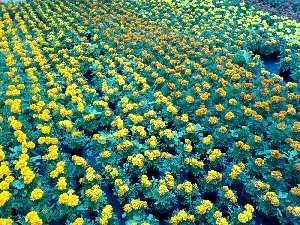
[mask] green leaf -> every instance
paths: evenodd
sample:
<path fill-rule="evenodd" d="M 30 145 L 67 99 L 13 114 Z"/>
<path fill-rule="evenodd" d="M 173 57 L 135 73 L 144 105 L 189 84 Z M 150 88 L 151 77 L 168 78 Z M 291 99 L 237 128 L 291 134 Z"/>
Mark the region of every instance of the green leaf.
<path fill-rule="evenodd" d="M 25 186 L 23 182 L 19 180 L 15 180 L 12 182 L 12 186 L 18 189 L 23 189 Z"/>
<path fill-rule="evenodd" d="M 246 51 L 244 51 L 243 54 L 243 56 L 245 60 L 247 63 L 251 61 L 251 55 Z"/>

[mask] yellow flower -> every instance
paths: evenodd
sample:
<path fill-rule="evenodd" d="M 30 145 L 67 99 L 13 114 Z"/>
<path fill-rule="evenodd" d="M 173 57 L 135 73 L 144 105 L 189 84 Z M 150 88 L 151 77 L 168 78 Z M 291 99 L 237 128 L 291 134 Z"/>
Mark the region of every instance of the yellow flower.
<path fill-rule="evenodd" d="M 132 207 L 131 204 L 125 204 L 125 206 L 123 208 L 126 213 L 130 213 L 132 211 Z"/>
<path fill-rule="evenodd" d="M 38 212 L 32 211 L 28 213 L 27 214 L 25 218 L 25 221 L 32 225 L 42 225 L 43 223 L 42 219 L 40 219 L 37 213 Z"/>
<path fill-rule="evenodd" d="M 225 119 L 228 120 L 232 120 L 234 118 L 234 114 L 232 112 L 228 112 L 227 114 L 226 112 Z"/>
<path fill-rule="evenodd" d="M 261 158 L 256 158 L 255 161 L 255 165 L 258 166 L 263 166 L 264 164 L 264 160 Z"/>
<path fill-rule="evenodd" d="M 203 144 L 208 145 L 212 143 L 213 137 L 211 135 L 207 135 L 209 136 L 203 138 L 202 141 Z"/>
<path fill-rule="evenodd" d="M 113 212 L 113 207 L 110 205 L 106 205 L 103 209 L 101 213 L 101 218 L 100 216 L 99 223 L 101 225 L 108 225 L 109 223 L 109 219 L 112 218 Z"/>
<path fill-rule="evenodd" d="M 9 219 L 4 218 L 0 218 L 0 224 L 7 225 L 13 225 L 13 220 L 9 218 Z"/>
<path fill-rule="evenodd" d="M 211 117 L 209 117 L 208 122 L 211 124 L 216 124 L 217 123 L 219 119 L 215 116 Z"/>
<path fill-rule="evenodd" d="M 60 204 L 64 204 L 68 206 L 73 207 L 77 206 L 79 202 L 79 196 L 73 194 L 74 192 L 74 190 L 70 190 L 66 193 L 60 194 L 60 195 L 58 200 Z"/>
<path fill-rule="evenodd" d="M 81 218 L 76 218 L 74 222 L 70 223 L 70 225 L 83 225 L 84 224 L 84 220 Z"/>
<path fill-rule="evenodd" d="M 57 182 L 56 186 L 58 190 L 65 190 L 67 186 L 66 178 L 64 177 L 60 177 Z"/>
<path fill-rule="evenodd" d="M 3 146 L 0 145 L 0 162 L 4 160 L 5 158 L 5 154 L 3 150 Z"/>
<path fill-rule="evenodd" d="M 222 126 L 219 128 L 219 132 L 224 133 L 228 130 L 227 129 L 226 126 Z"/>
<path fill-rule="evenodd" d="M 206 183 L 209 183 L 213 181 L 214 180 L 218 180 L 216 179 L 221 180 L 222 180 L 222 174 L 214 170 L 210 170 L 209 169 L 208 174 L 205 178 Z"/>
<path fill-rule="evenodd" d="M 243 211 L 242 213 L 238 214 L 238 218 L 239 222 L 244 223 L 246 223 L 252 219 L 252 213 L 248 211 Z"/>
<path fill-rule="evenodd" d="M 89 198 L 90 198 L 92 202 L 96 202 L 102 194 L 102 191 L 99 185 L 97 184 L 95 185 L 93 185 L 91 189 L 87 189 L 85 192 L 85 195 Z"/>
<path fill-rule="evenodd" d="M 296 132 L 300 132 L 300 122 L 294 122 L 293 125 L 293 131 Z"/>
<path fill-rule="evenodd" d="M 186 102 L 190 104 L 194 102 L 194 98 L 191 96 L 187 96 L 186 98 Z"/>
<path fill-rule="evenodd" d="M 125 184 L 120 186 L 119 185 L 118 196 L 122 196 L 128 192 L 129 190 L 129 189 L 128 185 Z"/>
<path fill-rule="evenodd" d="M 35 189 L 31 192 L 30 199 L 33 201 L 40 199 L 41 199 L 44 193 L 42 189 L 37 188 Z"/>
<path fill-rule="evenodd" d="M 12 194 L 11 193 L 7 191 L 4 191 L 0 193 L 0 207 L 3 207 L 5 203 L 9 200 Z"/>
<path fill-rule="evenodd" d="M 159 195 L 165 195 L 168 191 L 168 189 L 166 185 L 159 185 L 158 191 Z"/>
<path fill-rule="evenodd" d="M 277 180 L 280 180 L 282 177 L 282 175 L 280 171 L 272 171 L 271 174 L 271 176 Z"/>
<path fill-rule="evenodd" d="M 209 200 L 202 200 L 200 205 L 196 207 L 196 209 L 197 213 L 202 215 L 206 213 L 207 211 L 212 209 L 213 205 Z"/>

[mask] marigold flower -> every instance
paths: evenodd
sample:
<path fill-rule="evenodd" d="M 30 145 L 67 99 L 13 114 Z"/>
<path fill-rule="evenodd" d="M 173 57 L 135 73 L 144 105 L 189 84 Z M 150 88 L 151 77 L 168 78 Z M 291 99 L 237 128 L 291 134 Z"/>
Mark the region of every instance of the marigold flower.
<path fill-rule="evenodd" d="M 27 214 L 25 218 L 25 221 L 32 225 L 42 225 L 43 223 L 42 219 L 40 219 L 40 218 L 37 213 L 38 212 L 32 211 L 28 213 Z"/>
<path fill-rule="evenodd" d="M 234 118 L 234 114 L 232 112 L 228 112 L 227 114 L 226 112 L 225 119 L 228 120 L 232 120 Z"/>
<path fill-rule="evenodd" d="M 31 192 L 30 199 L 31 200 L 33 201 L 41 199 L 44 193 L 42 189 L 37 188 L 35 189 Z"/>

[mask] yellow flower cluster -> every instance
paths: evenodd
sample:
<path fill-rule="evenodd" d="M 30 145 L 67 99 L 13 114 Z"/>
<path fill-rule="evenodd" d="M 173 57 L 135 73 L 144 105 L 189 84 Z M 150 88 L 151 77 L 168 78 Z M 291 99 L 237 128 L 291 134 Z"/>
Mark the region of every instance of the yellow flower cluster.
<path fill-rule="evenodd" d="M 187 221 L 192 223 L 196 220 L 195 219 L 194 215 L 190 214 L 189 214 L 185 211 L 183 210 L 181 210 L 178 212 L 170 218 L 170 224 L 173 225 L 177 225 L 181 223 L 182 222 Z"/>
<path fill-rule="evenodd" d="M 292 195 L 299 196 L 300 196 L 300 187 L 294 187 L 290 189 L 292 190 L 291 191 Z"/>
<path fill-rule="evenodd" d="M 296 140 L 294 140 L 290 138 L 289 137 L 286 141 L 290 146 L 291 147 L 298 152 L 300 152 L 300 142 Z"/>
<path fill-rule="evenodd" d="M 180 120 L 187 123 L 189 121 L 189 117 L 188 114 L 182 114 L 180 118 Z"/>
<path fill-rule="evenodd" d="M 208 135 L 208 136 L 203 138 L 202 141 L 203 144 L 208 145 L 212 143 L 213 139 L 212 135 Z"/>
<path fill-rule="evenodd" d="M 252 219 L 254 210 L 253 206 L 249 204 L 247 204 L 243 207 L 245 207 L 245 209 L 242 213 L 238 214 L 238 218 L 239 222 L 244 223 L 246 223 Z"/>
<path fill-rule="evenodd" d="M 201 116 L 206 115 L 207 111 L 207 109 L 203 104 L 200 108 L 195 111 L 195 113 L 197 116 Z"/>
<path fill-rule="evenodd" d="M 101 151 L 100 156 L 102 158 L 108 158 L 112 155 L 111 154 L 109 150 L 106 150 L 102 152 Z"/>
<path fill-rule="evenodd" d="M 223 186 L 222 189 L 225 193 L 225 195 L 224 195 L 226 199 L 228 199 L 230 202 L 235 203 L 237 202 L 237 198 L 235 196 L 233 191 L 228 188 L 230 187 L 226 186 Z"/>
<path fill-rule="evenodd" d="M 178 113 L 178 109 L 174 106 L 170 104 L 167 106 L 167 111 L 175 115 Z"/>
<path fill-rule="evenodd" d="M 188 123 L 185 130 L 186 130 L 187 133 L 194 133 L 196 130 L 193 124 L 194 123 Z"/>
<path fill-rule="evenodd" d="M 150 119 L 150 124 L 154 126 L 152 127 L 156 130 L 157 130 L 161 129 L 165 127 L 165 123 L 164 120 L 163 122 L 161 118 L 157 119 Z"/>
<path fill-rule="evenodd" d="M 13 113 L 17 114 L 21 113 L 21 101 L 20 99 L 16 99 L 12 100 L 13 99 L 9 99 L 5 100 L 5 105 L 9 105 L 11 106 L 10 111 Z"/>
<path fill-rule="evenodd" d="M 235 143 L 235 146 L 240 149 L 245 151 L 249 151 L 250 150 L 250 146 L 241 141 L 239 141 Z"/>
<path fill-rule="evenodd" d="M 51 178 L 55 178 L 59 176 L 59 175 L 64 173 L 65 162 L 64 161 L 60 161 L 56 164 L 56 168 L 52 171 L 50 172 L 50 176 Z"/>
<path fill-rule="evenodd" d="M 95 171 L 93 167 L 89 167 L 86 169 L 86 173 L 85 178 L 89 181 L 93 181 L 96 177 Z"/>
<path fill-rule="evenodd" d="M 63 193 L 59 195 L 58 203 L 59 202 L 61 204 L 68 205 L 66 206 L 74 207 L 78 205 L 79 201 L 79 196 L 72 194 L 76 191 L 72 190 L 72 189 L 67 192 L 68 193 Z"/>
<path fill-rule="evenodd" d="M 10 116 L 8 119 L 9 123 L 10 121 L 10 126 L 15 130 L 21 130 L 22 126 L 22 123 L 20 121 L 16 120 L 14 116 Z"/>
<path fill-rule="evenodd" d="M 153 151 L 149 150 L 147 150 L 144 152 L 144 156 L 146 157 L 151 161 L 152 161 L 158 158 L 158 156 L 159 158 L 161 154 L 159 150 L 151 150 Z"/>
<path fill-rule="evenodd" d="M 137 108 L 138 106 L 138 104 L 134 103 L 129 103 L 129 99 L 127 97 L 123 97 L 121 100 L 122 106 L 121 104 L 123 113 L 127 113 L 132 110 Z"/>
<path fill-rule="evenodd" d="M 53 137 L 39 137 L 38 140 L 38 144 L 42 145 L 43 144 L 50 145 L 50 144 L 54 145 L 58 144 L 58 139 Z"/>
<path fill-rule="evenodd" d="M 119 176 L 119 173 L 117 169 L 112 167 L 111 165 L 106 165 L 105 168 L 105 172 L 111 173 L 109 174 L 113 177 L 111 178 L 114 178 Z"/>
<path fill-rule="evenodd" d="M 37 117 L 42 120 L 46 122 L 50 120 L 51 120 L 50 111 L 49 109 L 44 109 L 46 110 L 43 110 L 41 114 L 35 115 L 33 116 L 36 117 Z"/>
<path fill-rule="evenodd" d="M 26 142 L 27 136 L 24 132 L 20 130 L 16 130 L 14 133 L 14 137 L 15 136 L 17 141 L 20 143 Z"/>
<path fill-rule="evenodd" d="M 259 181 L 251 181 L 251 182 L 257 189 L 261 190 L 262 189 L 269 190 L 270 189 L 270 185 L 269 184 L 265 184 L 261 181 L 257 180 Z"/>
<path fill-rule="evenodd" d="M 185 181 L 184 183 L 180 184 L 177 185 L 177 189 L 180 190 L 184 190 L 186 194 L 190 195 L 192 193 L 193 189 L 193 188 L 198 189 L 198 187 L 196 183 L 194 184 L 193 184 L 189 181 Z"/>
<path fill-rule="evenodd" d="M 138 199 L 134 199 L 130 202 L 132 203 L 129 203 L 125 204 L 125 206 L 123 208 L 126 213 L 130 213 L 133 210 L 137 210 L 142 208 L 146 208 L 147 206 L 147 202 L 145 201 L 141 201 Z"/>
<path fill-rule="evenodd" d="M 129 190 L 129 188 L 127 184 L 122 184 L 124 185 L 119 185 L 118 188 L 118 192 L 117 190 L 118 196 L 122 196 L 126 194 Z"/>
<path fill-rule="evenodd" d="M 210 170 L 209 169 L 208 174 L 205 178 L 206 183 L 209 183 L 213 181 L 214 180 L 222 180 L 222 174 L 214 170 Z"/>
<path fill-rule="evenodd" d="M 159 131 L 159 136 L 161 137 L 165 136 L 166 137 L 170 140 L 173 138 L 176 132 L 171 130 L 172 129 L 167 129 Z"/>
<path fill-rule="evenodd" d="M 170 172 L 166 172 L 165 175 L 165 179 L 163 180 L 158 181 L 162 184 L 166 184 L 169 189 L 175 188 L 174 187 L 174 180 L 175 180 L 173 176 Z"/>
<path fill-rule="evenodd" d="M 110 224 L 109 221 L 110 218 L 111 220 L 113 213 L 113 207 L 110 205 L 106 205 L 103 209 L 101 213 L 101 216 L 99 220 L 99 224 L 102 225 L 106 225 Z"/>
<path fill-rule="evenodd" d="M 72 156 L 72 161 L 73 161 L 75 165 L 82 166 L 84 168 L 85 168 L 89 165 L 88 164 L 85 160 L 85 159 L 79 156 L 75 155 Z"/>
<path fill-rule="evenodd" d="M 59 126 L 64 127 L 66 128 L 66 132 L 71 132 L 73 125 L 71 121 L 67 120 L 62 120 L 64 121 L 59 121 Z"/>
<path fill-rule="evenodd" d="M 147 175 L 142 175 L 141 178 L 141 183 L 144 187 L 148 187 L 151 186 L 151 182 L 149 180 Z"/>
<path fill-rule="evenodd" d="M 127 140 L 123 141 L 122 143 L 118 144 L 116 148 L 117 148 L 118 151 L 120 151 L 124 149 L 124 148 L 128 148 L 134 145 L 133 144 L 131 141 Z"/>
<path fill-rule="evenodd" d="M 195 167 L 202 168 L 204 167 L 204 163 L 201 161 L 199 161 L 195 158 L 185 158 L 185 164 Z"/>
<path fill-rule="evenodd" d="M 244 163 L 239 163 L 238 165 L 234 165 L 232 168 L 231 173 L 229 175 L 230 178 L 233 179 L 237 179 L 238 175 L 245 169 L 245 167 Z"/>
<path fill-rule="evenodd" d="M 110 126 L 111 125 L 113 127 L 117 127 L 118 130 L 120 130 L 124 128 L 124 123 L 120 116 L 116 116 L 115 120 L 111 122 Z"/>
<path fill-rule="evenodd" d="M 227 220 L 222 216 L 222 212 L 220 211 L 215 211 L 213 215 L 213 216 L 216 220 L 216 225 L 227 225 L 229 224 Z"/>
<path fill-rule="evenodd" d="M 117 131 L 113 133 L 113 137 L 116 139 L 120 139 L 126 137 L 127 136 L 129 132 L 127 128 L 123 128 L 123 129 Z"/>
<path fill-rule="evenodd" d="M 147 132 L 146 132 L 144 127 L 142 126 L 133 126 L 132 125 L 131 130 L 133 134 L 136 132 L 138 132 L 141 138 L 143 138 L 147 136 Z"/>
<path fill-rule="evenodd" d="M 24 184 L 28 184 L 32 183 L 32 182 L 36 175 L 35 174 L 29 167 L 25 166 L 26 167 L 21 168 L 21 177 L 23 180 Z"/>
<path fill-rule="evenodd" d="M 43 155 L 42 158 L 42 159 L 47 160 L 54 160 L 58 158 L 58 146 L 56 145 L 52 145 L 48 147 L 48 154 Z"/>
<path fill-rule="evenodd" d="M 157 145 L 157 138 L 155 136 L 151 136 L 150 138 L 146 140 L 146 142 L 151 148 L 155 148 Z"/>
<path fill-rule="evenodd" d="M 185 139 L 184 150 L 187 152 L 191 152 L 193 148 L 191 144 L 191 140 L 189 139 Z"/>
<path fill-rule="evenodd" d="M 73 111 L 70 109 L 66 109 L 66 108 L 62 106 L 59 111 L 60 115 L 63 117 L 72 116 L 73 115 Z"/>
<path fill-rule="evenodd" d="M 97 201 L 102 194 L 102 191 L 99 185 L 97 184 L 95 185 L 93 185 L 92 188 L 86 190 L 85 193 L 86 196 L 91 199 L 92 202 L 97 202 Z"/>
<path fill-rule="evenodd" d="M 25 218 L 25 221 L 32 225 L 42 225 L 43 223 L 42 219 L 38 216 L 37 212 L 33 211 L 32 211 L 28 213 L 27 214 Z"/>
<path fill-rule="evenodd" d="M 11 171 L 9 167 L 9 163 L 6 161 L 2 161 L 0 165 L 0 179 L 5 179 L 0 182 L 0 190 L 4 191 L 9 190 L 9 187 L 10 185 L 15 179 L 12 175 Z M 2 151 L 0 146 L 0 160 L 1 158 L 1 151 Z M 2 157 L 3 160 L 5 156 L 3 152 L 4 157 Z"/>
<path fill-rule="evenodd" d="M 197 213 L 201 215 L 205 214 L 205 213 L 213 208 L 213 203 L 212 203 L 208 200 L 202 200 L 200 204 L 200 206 L 199 204 L 196 208 Z"/>
<path fill-rule="evenodd" d="M 149 112 L 144 113 L 144 117 L 147 118 L 155 117 L 156 116 L 156 112 L 154 110 L 150 110 Z M 150 119 L 150 122 L 152 125 L 151 121 Z"/>
<path fill-rule="evenodd" d="M 223 154 L 222 153 L 220 150 L 221 149 L 209 149 L 208 152 L 209 154 L 210 152 L 209 159 L 212 163 L 213 162 L 220 158 Z"/>
<path fill-rule="evenodd" d="M 138 154 L 135 156 L 129 156 L 127 157 L 127 161 L 132 163 L 134 165 L 140 167 L 138 168 L 142 168 L 144 165 L 144 156 L 142 154 Z"/>
<path fill-rule="evenodd" d="M 142 122 L 143 121 L 143 117 L 140 115 L 129 114 L 128 117 L 133 123 L 135 125 Z"/>
<path fill-rule="evenodd" d="M 87 115 L 86 115 L 83 117 L 84 121 L 89 121 L 95 119 L 95 114 L 89 114 Z"/>
<path fill-rule="evenodd" d="M 264 201 L 270 201 L 273 206 L 279 206 L 279 200 L 275 192 L 267 192 L 261 199 Z"/>
<path fill-rule="evenodd" d="M 288 206 L 286 209 L 286 211 L 292 214 L 296 217 L 300 217 L 300 206 L 294 206 L 296 207 Z"/>
<path fill-rule="evenodd" d="M 164 195 L 169 191 L 167 186 L 164 184 L 160 184 L 158 188 L 158 192 L 160 196 L 163 196 Z"/>

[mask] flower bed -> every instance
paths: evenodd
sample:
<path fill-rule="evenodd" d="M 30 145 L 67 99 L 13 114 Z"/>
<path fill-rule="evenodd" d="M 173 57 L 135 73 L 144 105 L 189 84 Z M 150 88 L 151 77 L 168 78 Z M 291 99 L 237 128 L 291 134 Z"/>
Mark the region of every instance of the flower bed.
<path fill-rule="evenodd" d="M 246 2 L 247 6 L 252 7 L 252 6 L 259 10 L 268 11 L 270 14 L 280 16 L 284 16 L 289 18 L 290 19 L 295 20 L 300 23 L 300 1 L 298 0 L 287 0 L 289 1 L 283 0 L 244 0 L 241 2 Z"/>
<path fill-rule="evenodd" d="M 300 75 L 299 66 L 300 24 L 265 12 L 245 8 L 245 4 L 228 1 L 100 1 L 48 1 L 36 0 L 17 4 L 0 5 L 0 68 L 1 72 L 0 193 L 0 224 L 159 224 L 165 221 L 169 224 L 254 224 L 260 222 L 264 224 L 298 224 L 300 215 L 300 141 L 300 96 L 298 82 Z M 280 55 L 280 67 L 282 71 L 290 71 L 292 82 L 286 82 L 278 75 L 271 76 L 263 66 L 260 56 L 252 52 L 268 55 L 278 51 Z"/>

